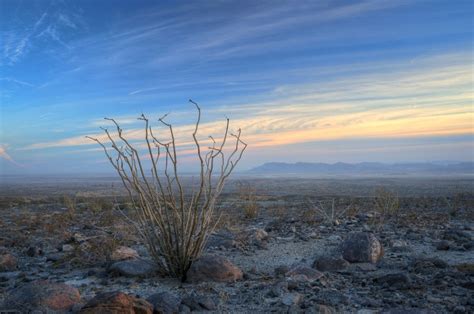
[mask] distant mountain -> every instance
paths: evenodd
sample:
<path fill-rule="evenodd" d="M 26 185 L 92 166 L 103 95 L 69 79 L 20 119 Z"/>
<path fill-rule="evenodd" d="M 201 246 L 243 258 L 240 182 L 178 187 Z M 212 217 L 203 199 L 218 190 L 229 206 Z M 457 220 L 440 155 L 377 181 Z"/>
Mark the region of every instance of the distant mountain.
<path fill-rule="evenodd" d="M 474 162 L 424 163 L 402 163 L 388 164 L 375 162 L 349 163 L 344 163 L 340 162 L 332 164 L 322 163 L 313 163 L 299 162 L 295 163 L 269 162 L 250 170 L 249 173 L 254 174 L 272 174 L 281 175 L 285 174 L 306 175 L 401 175 L 427 174 L 462 175 L 474 174 Z"/>

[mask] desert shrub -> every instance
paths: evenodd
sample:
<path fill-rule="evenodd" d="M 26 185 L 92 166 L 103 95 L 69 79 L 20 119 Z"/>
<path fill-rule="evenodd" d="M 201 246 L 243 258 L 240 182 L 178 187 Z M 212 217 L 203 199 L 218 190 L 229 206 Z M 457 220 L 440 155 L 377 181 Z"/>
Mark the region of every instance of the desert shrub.
<path fill-rule="evenodd" d="M 334 225 L 339 225 L 341 219 L 347 212 L 347 211 L 353 207 L 350 205 L 342 209 L 337 207 L 335 199 L 332 199 L 329 203 L 329 205 L 322 201 L 320 201 L 316 204 L 310 200 L 308 200 L 309 206 L 304 213 L 303 218 L 305 221 L 310 222 L 312 221 L 315 222 L 321 221 L 327 224 Z"/>
<path fill-rule="evenodd" d="M 239 181 L 239 198 L 242 205 L 245 218 L 249 219 L 253 219 L 257 218 L 259 209 L 257 201 L 256 188 L 249 183 L 248 182 L 244 183 Z"/>
<path fill-rule="evenodd" d="M 201 108 L 191 100 L 196 107 L 198 114 L 192 135 L 194 145 L 199 163 L 199 178 L 197 186 L 191 186 L 192 193 L 185 194 L 185 187 L 178 172 L 179 167 L 177 148 L 173 126 L 165 121 L 166 115 L 158 120 L 167 131 L 169 137 L 164 140 L 158 139 L 146 116 L 142 114 L 139 118 L 144 124 L 144 150 L 147 157 L 145 159 L 139 148 L 124 136 L 122 129 L 115 120 L 106 118 L 115 125 L 115 133 L 104 128 L 106 143 L 96 138 L 87 137 L 98 143 L 103 149 L 106 156 L 120 177 L 132 203 L 132 208 L 136 211 L 136 215 L 129 219 L 145 243 L 159 270 L 172 276 L 184 279 L 192 262 L 202 254 L 206 243 L 218 220 L 215 219 L 216 203 L 226 181 L 240 160 L 247 145 L 241 139 L 241 130 L 234 134 L 229 132 L 229 119 L 227 119 L 223 136 L 218 143 L 212 136 L 206 153 L 197 137 L 201 116 Z M 234 139 L 231 148 L 226 150 L 230 137 Z M 151 174 L 147 170 L 147 166 L 151 168 Z"/>
<path fill-rule="evenodd" d="M 77 207 L 77 201 L 75 196 L 73 197 L 72 197 L 68 195 L 64 195 L 62 198 L 62 203 L 66 208 L 68 217 L 71 219 L 75 216 Z"/>
<path fill-rule="evenodd" d="M 388 220 L 398 218 L 398 214 L 400 206 L 400 202 L 398 196 L 394 193 L 382 187 L 376 189 L 375 193 L 374 204 L 374 214 L 370 222 L 373 226 L 380 230 L 383 226 Z"/>

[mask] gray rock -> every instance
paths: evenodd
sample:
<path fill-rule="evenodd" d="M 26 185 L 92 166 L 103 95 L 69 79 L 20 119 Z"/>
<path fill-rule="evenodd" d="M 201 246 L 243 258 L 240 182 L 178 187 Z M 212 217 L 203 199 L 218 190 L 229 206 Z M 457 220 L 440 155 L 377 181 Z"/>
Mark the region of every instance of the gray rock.
<path fill-rule="evenodd" d="M 156 270 L 155 266 L 152 262 L 143 260 L 135 259 L 137 260 L 128 260 L 116 262 L 111 265 L 108 270 L 112 275 L 120 276 L 133 277 L 145 277 L 150 276 L 154 274 Z"/>
<path fill-rule="evenodd" d="M 178 313 L 181 302 L 181 299 L 177 296 L 169 292 L 161 292 L 152 295 L 147 298 L 147 301 L 153 305 L 155 314 L 171 314 Z"/>
<path fill-rule="evenodd" d="M 286 293 L 282 296 L 281 301 L 283 304 L 288 306 L 297 305 L 302 301 L 302 295 L 298 293 Z"/>
<path fill-rule="evenodd" d="M 411 280 L 409 276 L 407 274 L 403 273 L 392 273 L 394 274 L 389 274 L 383 275 L 374 279 L 374 282 L 391 288 L 400 289 L 406 289 L 411 287 Z"/>
<path fill-rule="evenodd" d="M 202 296 L 194 293 L 184 297 L 181 304 L 185 305 L 190 308 L 191 311 L 200 311 L 207 310 L 211 311 L 217 309 L 217 306 L 213 299 L 209 297 L 205 296 Z"/>
<path fill-rule="evenodd" d="M 317 258 L 316 259 L 313 264 L 313 267 L 320 271 L 335 271 L 342 270 L 348 267 L 349 266 L 349 262 L 340 257 L 322 256 Z"/>
<path fill-rule="evenodd" d="M 357 232 L 353 233 L 350 233 L 345 241 L 343 242 L 342 247 L 343 258 L 350 262 L 367 262 L 376 263 L 382 258 L 383 254 L 383 248 L 381 244 L 377 238 L 371 233 L 361 232 Z"/>
<path fill-rule="evenodd" d="M 297 266 L 290 269 L 285 275 L 286 277 L 299 281 L 312 282 L 318 280 L 324 276 L 324 274 L 312 268 L 307 266 L 301 265 L 302 266 Z"/>
<path fill-rule="evenodd" d="M 444 240 L 439 242 L 438 242 L 436 246 L 436 249 L 439 250 L 448 250 L 450 249 L 450 245 L 449 241 Z"/>

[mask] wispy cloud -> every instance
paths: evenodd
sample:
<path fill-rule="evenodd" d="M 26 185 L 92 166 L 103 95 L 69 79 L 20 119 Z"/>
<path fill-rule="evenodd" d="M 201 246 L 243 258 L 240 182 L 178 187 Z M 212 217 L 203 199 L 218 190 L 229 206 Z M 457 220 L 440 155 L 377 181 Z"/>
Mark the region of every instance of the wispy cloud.
<path fill-rule="evenodd" d="M 8 154 L 7 150 L 7 146 L 2 144 L 0 144 L 0 158 L 1 158 L 8 161 L 12 164 L 18 167 L 23 167 L 23 165 L 22 165 L 17 162 Z"/>
<path fill-rule="evenodd" d="M 472 79 L 469 67 L 471 56 L 447 56 L 428 58 L 415 69 L 409 68 L 390 73 L 382 73 L 335 79 L 316 84 L 288 85 L 275 88 L 272 96 L 263 103 L 255 103 L 235 105 L 225 108 L 232 118 L 232 126 L 243 128 L 245 136 L 251 147 L 273 146 L 309 142 L 319 140 L 331 140 L 351 138 L 394 138 L 445 135 L 469 134 L 473 133 L 472 118 Z M 92 144 L 81 136 L 51 142 L 35 143 L 26 148 L 33 149 L 86 145 Z M 200 135 L 218 134 L 222 129 L 222 124 L 217 122 L 202 123 Z M 186 136 L 192 132 L 192 125 L 181 125 L 176 128 L 177 137 L 183 144 L 189 144 L 190 139 Z M 131 128 L 126 134 L 132 140 L 139 140 L 143 138 L 143 133 L 140 128 Z M 131 117 L 122 117 L 119 122 L 130 123 L 137 122 Z M 93 135 L 106 140 L 101 133 Z"/>

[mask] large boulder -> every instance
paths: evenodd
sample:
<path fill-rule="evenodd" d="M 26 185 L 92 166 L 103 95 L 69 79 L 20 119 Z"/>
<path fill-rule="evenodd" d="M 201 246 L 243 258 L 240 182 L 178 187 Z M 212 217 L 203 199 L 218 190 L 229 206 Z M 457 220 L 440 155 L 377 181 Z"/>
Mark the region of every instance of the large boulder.
<path fill-rule="evenodd" d="M 179 308 L 181 303 L 181 299 L 177 296 L 169 292 L 159 292 L 161 293 L 156 293 L 148 297 L 147 301 L 153 305 L 155 314 L 174 314 L 179 312 Z"/>
<path fill-rule="evenodd" d="M 212 281 L 219 282 L 234 282 L 243 278 L 243 273 L 240 269 L 225 258 L 220 256 L 212 255 L 205 255 L 193 262 L 191 266 L 186 275 L 187 281 L 192 282 Z"/>
<path fill-rule="evenodd" d="M 80 302 L 81 298 L 78 289 L 63 283 L 54 283 L 47 281 L 34 281 L 13 290 L 6 297 L 3 307 L 6 310 L 18 310 L 21 312 L 28 312 L 36 310 L 47 312 L 58 312 L 69 311 L 76 303 Z"/>
<path fill-rule="evenodd" d="M 93 314 L 97 313 L 106 314 L 153 314 L 153 305 L 145 300 L 119 292 L 105 292 L 97 295 L 83 306 L 79 313 L 82 314 Z"/>
<path fill-rule="evenodd" d="M 12 254 L 6 253 L 4 254 L 0 254 L 0 272 L 4 272 L 11 271 L 15 270 L 17 267 L 17 260 Z"/>
<path fill-rule="evenodd" d="M 342 245 L 342 253 L 344 259 L 350 262 L 356 263 L 360 262 L 362 263 L 366 262 L 375 263 L 379 261 L 382 257 L 384 252 L 381 244 L 377 238 L 371 233 L 365 232 L 354 232 L 349 234 L 349 235 Z"/>
<path fill-rule="evenodd" d="M 128 260 L 120 261 L 114 263 L 110 266 L 108 270 L 111 274 L 116 276 L 135 277 L 145 277 L 153 275 L 155 271 L 155 265 L 151 262 L 143 260 L 137 259 L 132 260 Z"/>

